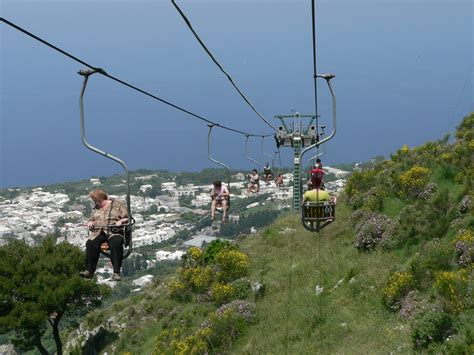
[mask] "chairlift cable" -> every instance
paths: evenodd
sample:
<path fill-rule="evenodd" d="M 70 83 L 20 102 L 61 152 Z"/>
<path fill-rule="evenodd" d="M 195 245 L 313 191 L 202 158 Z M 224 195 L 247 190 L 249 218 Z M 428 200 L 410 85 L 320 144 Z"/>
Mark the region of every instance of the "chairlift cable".
<path fill-rule="evenodd" d="M 265 135 L 259 134 L 254 134 L 246 132 L 214 122 L 200 115 L 194 113 L 177 105 L 172 103 L 136 86 L 135 86 L 107 73 L 104 69 L 96 67 L 58 47 L 21 27 L 13 23 L 2 17 L 0 17 L 0 22 L 3 22 L 13 28 L 23 33 L 37 41 L 75 61 L 114 81 L 154 99 L 207 123 L 223 129 L 247 136 L 258 137 L 272 136 L 272 134 Z"/>
<path fill-rule="evenodd" d="M 207 54 L 220 70 L 227 78 L 231 84 L 239 94 L 242 98 L 255 113 L 270 127 L 275 131 L 278 129 L 270 123 L 261 113 L 259 113 L 255 107 L 235 83 L 233 79 L 217 60 L 201 39 L 197 33 L 194 29 L 191 23 L 184 13 L 176 3 L 175 0 L 170 0 L 179 13 L 183 19 L 187 26 L 193 34 L 196 39 Z"/>

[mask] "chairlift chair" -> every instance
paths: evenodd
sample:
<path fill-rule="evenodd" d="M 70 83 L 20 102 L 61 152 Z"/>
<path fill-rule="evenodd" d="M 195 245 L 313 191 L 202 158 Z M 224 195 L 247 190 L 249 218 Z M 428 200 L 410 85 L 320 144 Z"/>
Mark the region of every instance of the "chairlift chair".
<path fill-rule="evenodd" d="M 229 167 L 225 164 L 211 157 L 211 150 L 210 145 L 211 137 L 211 133 L 214 126 L 214 125 L 209 124 L 211 125 L 208 125 L 209 129 L 208 134 L 208 159 L 213 162 L 223 167 L 227 170 L 228 181 L 227 182 L 228 189 L 230 195 L 231 188 L 230 175 L 230 171 Z M 227 213 L 230 209 L 231 200 L 230 202 L 230 196 L 226 196 L 225 198 L 227 202 L 226 207 L 226 211 Z M 218 202 L 216 205 L 216 209 L 219 213 L 223 213 L 223 207 L 222 203 Z M 212 197 L 212 200 L 214 200 L 214 197 Z"/>
<path fill-rule="evenodd" d="M 84 77 L 83 83 L 80 95 L 79 105 L 80 111 L 80 122 L 81 140 L 85 147 L 93 152 L 119 163 L 123 168 L 125 172 L 127 189 L 126 200 L 128 219 L 127 223 L 121 226 L 112 225 L 100 226 L 95 226 L 95 228 L 104 228 L 109 232 L 110 236 L 119 235 L 124 239 L 124 248 L 128 248 L 124 252 L 123 258 L 125 259 L 131 254 L 133 245 L 132 240 L 132 233 L 135 222 L 131 212 L 130 186 L 129 171 L 127 166 L 123 160 L 111 154 L 101 150 L 91 145 L 86 139 L 84 117 L 84 94 L 86 89 L 89 76 L 98 72 L 105 73 L 103 69 L 98 68 L 94 69 L 90 69 L 86 68 L 78 72 L 78 74 Z M 101 253 L 111 259 L 110 253 L 108 251 L 108 243 L 106 242 L 101 244 Z"/>
<path fill-rule="evenodd" d="M 322 229 L 334 221 L 336 217 L 336 205 L 335 201 L 306 201 L 302 203 L 301 216 L 302 223 L 304 228 L 310 231 L 319 233 Z M 333 126 L 333 130 L 330 135 L 304 149 L 300 154 L 299 160 L 303 162 L 303 157 L 305 153 L 314 148 L 317 148 L 317 154 L 310 159 L 315 159 L 325 153 L 319 152 L 319 146 L 323 145 L 335 136 L 336 130 L 336 97 L 330 81 L 335 76 L 332 74 L 325 74 L 323 75 L 317 75 L 317 77 L 325 79 L 329 89 L 332 98 Z"/>

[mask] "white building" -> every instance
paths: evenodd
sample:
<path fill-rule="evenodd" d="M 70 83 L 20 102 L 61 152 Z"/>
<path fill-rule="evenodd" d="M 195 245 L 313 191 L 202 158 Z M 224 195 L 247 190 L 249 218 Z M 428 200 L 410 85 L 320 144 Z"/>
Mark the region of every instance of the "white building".
<path fill-rule="evenodd" d="M 185 253 L 182 251 L 178 250 L 174 252 L 171 252 L 160 250 L 156 252 L 156 259 L 157 261 L 170 260 L 180 260 L 181 258 Z"/>
<path fill-rule="evenodd" d="M 161 187 L 163 190 L 168 189 L 173 189 L 177 187 L 175 186 L 177 186 L 175 182 L 164 182 L 161 185 Z"/>
<path fill-rule="evenodd" d="M 194 188 L 183 187 L 179 187 L 176 191 L 176 193 L 178 197 L 185 196 L 195 196 L 196 189 Z"/>
<path fill-rule="evenodd" d="M 235 180 L 242 181 L 246 180 L 245 179 L 245 174 L 240 172 L 232 176 Z"/>
<path fill-rule="evenodd" d="M 152 281 L 154 277 L 153 275 L 148 274 L 146 275 L 145 275 L 132 281 L 132 284 L 135 286 L 142 287 L 152 282 Z"/>

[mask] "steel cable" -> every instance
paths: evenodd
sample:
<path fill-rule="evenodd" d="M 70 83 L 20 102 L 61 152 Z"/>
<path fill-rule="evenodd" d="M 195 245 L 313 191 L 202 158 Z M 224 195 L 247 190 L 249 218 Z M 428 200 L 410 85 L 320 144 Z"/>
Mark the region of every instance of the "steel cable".
<path fill-rule="evenodd" d="M 179 7 L 174 0 L 171 0 L 172 4 L 173 4 L 196 39 L 207 54 L 220 70 L 227 78 L 231 84 L 239 94 L 242 98 L 255 113 L 270 127 L 277 132 L 277 128 L 272 125 L 263 115 L 259 113 L 255 107 L 239 88 L 235 83 L 233 79 L 217 60 L 204 43 L 199 36 L 192 26 L 191 22 L 189 20 L 183 12 Z"/>
<path fill-rule="evenodd" d="M 15 24 L 0 16 L 0 21 L 21 32 L 52 49 L 83 65 L 96 71 L 106 77 L 114 81 L 134 90 L 163 103 L 189 115 L 214 126 L 240 134 L 247 136 L 258 137 L 263 137 L 272 136 L 272 134 L 264 135 L 258 134 L 254 134 L 243 131 L 214 122 L 200 115 L 194 113 L 177 105 L 172 103 L 138 87 L 124 81 L 114 76 L 109 74 L 104 70 L 102 68 L 96 67 L 58 47 Z"/>

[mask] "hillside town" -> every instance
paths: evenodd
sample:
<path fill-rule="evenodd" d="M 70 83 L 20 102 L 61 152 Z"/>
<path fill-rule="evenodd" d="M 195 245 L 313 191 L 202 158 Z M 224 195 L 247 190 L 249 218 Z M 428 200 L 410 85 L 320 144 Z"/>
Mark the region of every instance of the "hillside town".
<path fill-rule="evenodd" d="M 17 196 L 9 200 L 0 194 L 0 245 L 4 245 L 11 239 L 23 240 L 30 245 L 34 245 L 49 235 L 53 235 L 58 243 L 67 242 L 84 249 L 88 234 L 88 230 L 85 226 L 89 217 L 91 205 L 89 196 L 85 194 L 73 199 L 68 195 L 67 191 L 47 191 L 43 186 L 30 189 L 15 189 Z M 135 221 L 133 236 L 133 248 L 159 244 L 174 237 L 180 231 L 192 229 L 193 224 L 182 219 L 183 214 L 192 214 L 201 219 L 209 218 L 211 184 L 207 185 L 193 185 L 180 186 L 174 181 L 161 182 L 161 194 L 153 198 L 145 196 L 146 192 L 152 189 L 154 185 L 146 183 L 155 175 L 145 175 L 134 177 L 141 184 L 139 189 L 143 196 L 131 195 L 131 207 Z M 261 181 L 259 194 L 268 196 L 265 201 L 244 204 L 246 210 L 270 203 L 277 209 L 290 208 L 289 201 L 293 194 L 292 173 L 283 174 L 283 186 L 277 187 L 273 180 L 267 184 Z M 247 192 L 246 176 L 241 172 L 232 176 L 231 191 L 231 201 L 244 200 L 256 194 Z M 216 239 L 216 228 L 206 226 L 181 245 L 182 249 L 192 246 L 198 246 Z M 336 194 L 343 188 L 348 172 L 325 166 L 326 171 L 335 174 L 336 180 L 326 183 L 326 189 Z M 179 259 L 182 252 L 171 253 L 158 250 L 154 261 Z M 90 178 L 90 190 L 97 188 L 107 189 L 98 178 Z M 239 214 L 230 209 L 229 222 L 239 222 Z M 180 199 L 186 195 L 191 201 L 191 207 L 180 206 Z M 126 195 L 118 196 L 109 196 L 124 201 Z"/>

